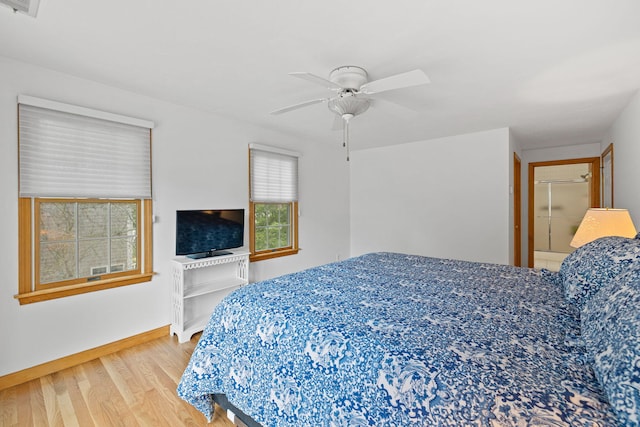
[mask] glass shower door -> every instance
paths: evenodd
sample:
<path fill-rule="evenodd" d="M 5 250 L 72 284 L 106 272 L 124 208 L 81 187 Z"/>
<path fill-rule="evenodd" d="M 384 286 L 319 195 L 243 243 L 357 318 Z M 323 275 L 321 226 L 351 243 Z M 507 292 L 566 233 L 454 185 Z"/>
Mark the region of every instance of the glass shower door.
<path fill-rule="evenodd" d="M 541 251 L 571 253 L 574 249 L 569 244 L 586 211 L 589 207 L 589 184 L 586 180 L 582 182 L 562 181 L 548 181 L 540 180 L 535 186 L 537 205 L 535 223 L 535 241 L 534 250 Z"/>
<path fill-rule="evenodd" d="M 575 250 L 569 245 L 586 211 L 591 205 L 591 181 L 592 175 L 590 163 L 571 164 L 548 166 L 540 166 L 535 168 L 534 194 L 534 266 L 540 268 L 558 269 L 565 256 Z"/>

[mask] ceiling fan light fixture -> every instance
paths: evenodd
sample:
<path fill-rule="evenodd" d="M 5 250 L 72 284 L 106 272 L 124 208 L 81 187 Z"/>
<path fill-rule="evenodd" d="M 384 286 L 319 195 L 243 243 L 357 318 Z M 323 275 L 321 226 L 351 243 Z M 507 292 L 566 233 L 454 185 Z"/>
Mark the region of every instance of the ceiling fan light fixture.
<path fill-rule="evenodd" d="M 347 114 L 354 116 L 361 114 L 368 110 L 370 104 L 370 100 L 365 98 L 359 98 L 354 95 L 349 96 L 343 96 L 332 99 L 328 102 L 328 108 L 332 111 L 340 116 Z"/>

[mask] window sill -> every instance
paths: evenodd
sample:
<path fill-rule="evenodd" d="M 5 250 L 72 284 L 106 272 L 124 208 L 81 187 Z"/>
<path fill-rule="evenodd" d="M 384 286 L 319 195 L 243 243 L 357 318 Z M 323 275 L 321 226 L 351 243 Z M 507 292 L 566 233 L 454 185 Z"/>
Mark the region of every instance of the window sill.
<path fill-rule="evenodd" d="M 299 249 L 285 249 L 281 250 L 268 251 L 251 254 L 249 259 L 251 263 L 252 262 L 260 261 L 279 257 L 298 254 Z"/>
<path fill-rule="evenodd" d="M 75 295 L 129 285 L 151 281 L 153 273 L 145 273 L 136 275 L 121 277 L 99 281 L 59 287 L 41 290 L 25 293 L 15 295 L 14 298 L 18 299 L 21 305 L 60 298 Z"/>

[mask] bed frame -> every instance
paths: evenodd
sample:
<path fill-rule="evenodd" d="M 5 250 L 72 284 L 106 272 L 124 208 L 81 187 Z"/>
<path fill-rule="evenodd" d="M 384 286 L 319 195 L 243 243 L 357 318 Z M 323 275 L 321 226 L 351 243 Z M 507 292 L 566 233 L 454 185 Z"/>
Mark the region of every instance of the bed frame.
<path fill-rule="evenodd" d="M 262 427 L 262 425 L 253 420 L 253 419 L 228 401 L 227 397 L 223 394 L 213 394 L 212 397 L 215 403 L 217 404 L 225 410 L 228 419 L 237 426 L 242 427 Z"/>

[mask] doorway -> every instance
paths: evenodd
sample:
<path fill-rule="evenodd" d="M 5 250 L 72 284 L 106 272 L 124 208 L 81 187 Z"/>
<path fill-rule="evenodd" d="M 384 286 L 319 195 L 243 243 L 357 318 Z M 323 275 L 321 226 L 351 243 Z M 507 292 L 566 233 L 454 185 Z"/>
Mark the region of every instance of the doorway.
<path fill-rule="evenodd" d="M 513 265 L 520 267 L 522 263 L 521 215 L 521 159 L 514 151 L 513 156 L 513 198 L 514 204 L 513 208 L 514 226 L 514 254 Z"/>
<path fill-rule="evenodd" d="M 600 157 L 529 163 L 529 206 L 528 219 L 529 267 L 542 268 L 557 271 L 565 257 L 574 250 L 569 244 L 587 209 L 591 207 L 598 207 L 600 199 Z"/>

